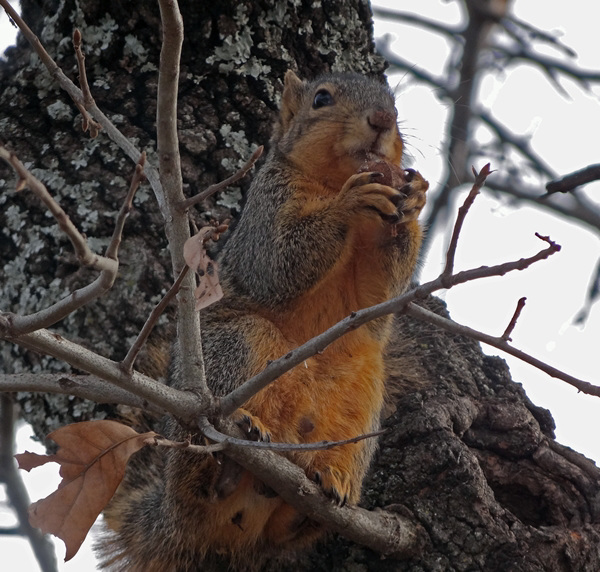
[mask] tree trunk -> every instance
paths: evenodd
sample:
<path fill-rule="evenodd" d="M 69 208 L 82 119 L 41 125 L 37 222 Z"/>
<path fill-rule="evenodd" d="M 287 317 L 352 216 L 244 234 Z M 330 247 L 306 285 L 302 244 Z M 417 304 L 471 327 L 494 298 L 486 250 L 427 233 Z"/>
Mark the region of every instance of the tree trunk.
<path fill-rule="evenodd" d="M 381 560 L 379 555 L 337 537 L 286 565 L 295 570 L 591 570 L 600 570 L 599 472 L 592 462 L 554 441 L 551 414 L 533 405 L 510 377 L 503 360 L 484 356 L 475 342 L 446 334 L 408 318 L 399 318 L 389 361 L 392 388 L 385 434 L 363 494 L 363 506 L 408 512 L 425 528 L 429 540 L 423 554 L 409 561 Z M 179 108 L 179 123 L 184 183 L 189 196 L 224 178 L 244 163 L 258 144 L 267 144 L 285 70 L 292 66 L 305 78 L 329 69 L 381 74 L 384 64 L 373 52 L 369 6 L 360 0 L 325 1 L 315 6 L 263 0 L 259 2 L 220 2 L 217 10 L 208 2 L 181 3 L 185 26 Z M 115 216 L 126 193 L 133 165 L 103 133 L 93 140 L 80 131 L 80 118 L 65 92 L 61 92 L 22 38 L 0 65 L 0 138 L 44 183 L 99 252 L 107 245 Z M 160 43 L 159 9 L 153 2 L 55 2 L 41 13 L 36 2 L 22 1 L 23 16 L 72 80 L 78 74 L 70 39 L 74 27 L 81 29 L 89 81 L 97 104 L 156 165 L 155 132 L 157 66 Z M 147 186 L 137 196 L 125 229 L 119 279 L 107 295 L 65 319 L 53 329 L 115 360 L 123 357 L 154 304 L 173 281 L 160 214 Z M 66 238 L 29 191 L 14 194 L 14 175 L 2 164 L 0 168 L 0 256 L 3 266 L 1 289 L 2 310 L 30 312 L 43 308 L 66 293 L 89 282 L 94 273 L 78 267 Z M 113 408 L 63 396 L 23 394 L 19 396 L 23 414 L 40 437 L 66 423 L 115 415 Z M 3 371 L 62 371 L 68 366 L 2 343 L 0 365 Z M 248 180 L 238 189 L 230 189 L 205 205 L 198 221 L 236 215 Z M 164 323 L 154 338 L 153 347 L 165 347 L 164 336 Z M 427 304 L 443 313 L 440 302 L 431 299 Z"/>

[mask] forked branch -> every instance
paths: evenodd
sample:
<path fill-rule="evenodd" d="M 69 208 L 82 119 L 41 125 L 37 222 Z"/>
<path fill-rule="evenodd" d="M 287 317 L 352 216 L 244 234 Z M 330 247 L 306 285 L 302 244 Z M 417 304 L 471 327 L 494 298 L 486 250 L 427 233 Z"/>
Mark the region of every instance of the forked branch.
<path fill-rule="evenodd" d="M 126 198 L 117 217 L 113 235 L 105 256 L 97 255 L 91 251 L 84 236 L 80 233 L 68 216 L 40 181 L 29 172 L 14 154 L 0 146 L 0 157 L 12 166 L 18 176 L 17 191 L 29 187 L 42 201 L 55 218 L 60 228 L 70 240 L 81 264 L 100 271 L 98 278 L 90 284 L 75 291 L 50 307 L 26 316 L 4 313 L 5 320 L 0 325 L 0 330 L 8 337 L 14 337 L 51 326 L 79 308 L 102 295 L 113 285 L 119 266 L 117 257 L 125 220 L 131 209 L 134 195 L 143 179 L 143 167 L 145 160 L 145 153 L 140 157 Z"/>

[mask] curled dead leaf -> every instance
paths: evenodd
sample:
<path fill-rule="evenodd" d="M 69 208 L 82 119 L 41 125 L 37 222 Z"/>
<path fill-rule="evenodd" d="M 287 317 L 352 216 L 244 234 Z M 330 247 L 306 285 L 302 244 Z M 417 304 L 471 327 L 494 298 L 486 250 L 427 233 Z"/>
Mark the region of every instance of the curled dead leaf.
<path fill-rule="evenodd" d="M 75 555 L 97 517 L 109 502 L 124 476 L 127 462 L 131 455 L 147 444 L 157 435 L 153 432 L 139 434 L 130 427 L 114 421 L 91 421 L 69 425 L 52 432 L 48 437 L 56 442 L 60 448 L 56 454 L 47 456 L 26 452 L 15 456 L 20 468 L 28 471 L 49 462 L 57 462 L 60 466 L 61 483 L 56 491 L 44 499 L 32 504 L 29 511 L 31 524 L 46 533 L 50 533 L 62 539 L 66 546 L 66 562 Z"/>
<path fill-rule="evenodd" d="M 211 226 L 203 227 L 198 233 L 187 240 L 184 246 L 184 259 L 189 267 L 197 273 L 199 279 L 197 288 L 195 290 L 194 295 L 196 302 L 195 309 L 198 311 L 221 299 L 223 295 L 219 280 L 218 271 L 218 264 L 209 257 L 206 251 L 205 244 L 208 240 L 216 240 L 221 232 L 227 229 L 227 225 L 221 225 L 216 228 Z"/>

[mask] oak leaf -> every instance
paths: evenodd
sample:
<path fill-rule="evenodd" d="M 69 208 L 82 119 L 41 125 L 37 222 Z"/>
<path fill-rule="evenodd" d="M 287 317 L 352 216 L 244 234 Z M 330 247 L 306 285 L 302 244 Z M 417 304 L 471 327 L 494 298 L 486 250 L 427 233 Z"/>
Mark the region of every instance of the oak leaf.
<path fill-rule="evenodd" d="M 29 510 L 29 523 L 46 533 L 50 533 L 62 539 L 66 546 L 65 562 L 70 560 L 77 552 L 96 518 L 109 502 L 124 476 L 127 462 L 130 456 L 145 445 L 150 444 L 157 435 L 153 432 L 139 434 L 130 427 L 114 421 L 103 420 L 77 423 L 62 427 L 47 436 L 59 445 L 58 453 L 51 455 L 40 455 L 29 452 L 15 455 L 20 468 L 28 471 L 49 462 L 59 462 L 62 480 L 55 492 L 43 499 L 32 504 Z"/>

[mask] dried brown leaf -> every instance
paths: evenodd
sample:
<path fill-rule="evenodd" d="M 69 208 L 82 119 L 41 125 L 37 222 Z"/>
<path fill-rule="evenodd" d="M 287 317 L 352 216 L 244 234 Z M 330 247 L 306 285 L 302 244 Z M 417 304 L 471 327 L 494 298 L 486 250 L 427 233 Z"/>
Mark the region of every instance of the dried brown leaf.
<path fill-rule="evenodd" d="M 209 260 L 206 271 L 200 275 L 199 283 L 194 293 L 196 301 L 195 308 L 198 311 L 221 299 L 223 296 L 223 292 L 219 281 L 218 272 L 218 263 Z"/>
<path fill-rule="evenodd" d="M 46 533 L 50 533 L 64 540 L 67 549 L 65 560 L 69 560 L 75 555 L 97 517 L 112 497 L 123 478 L 128 458 L 150 441 L 156 434 L 152 432 L 140 434 L 128 426 L 112 421 L 91 421 L 69 425 L 53 432 L 48 437 L 61 446 L 56 454 L 43 456 L 28 452 L 16 456 L 20 468 L 27 470 L 49 462 L 59 462 L 62 481 L 56 491 L 44 499 L 32 504 L 29 511 L 31 524 Z"/>
<path fill-rule="evenodd" d="M 192 271 L 205 270 L 207 265 L 210 260 L 206 252 L 205 243 L 214 231 L 214 228 L 210 226 L 206 226 L 199 230 L 200 231 L 188 239 L 184 245 L 183 257 L 186 263 Z"/>
<path fill-rule="evenodd" d="M 228 228 L 224 225 L 215 229 L 211 226 L 204 227 L 196 234 L 188 239 L 184 246 L 184 258 L 187 264 L 192 270 L 196 272 L 199 278 L 199 282 L 194 294 L 196 301 L 195 307 L 197 311 L 206 307 L 222 298 L 223 294 L 219 281 L 218 272 L 218 266 L 216 262 L 212 261 L 206 252 L 205 243 L 210 239 L 217 239 L 221 228 Z"/>

